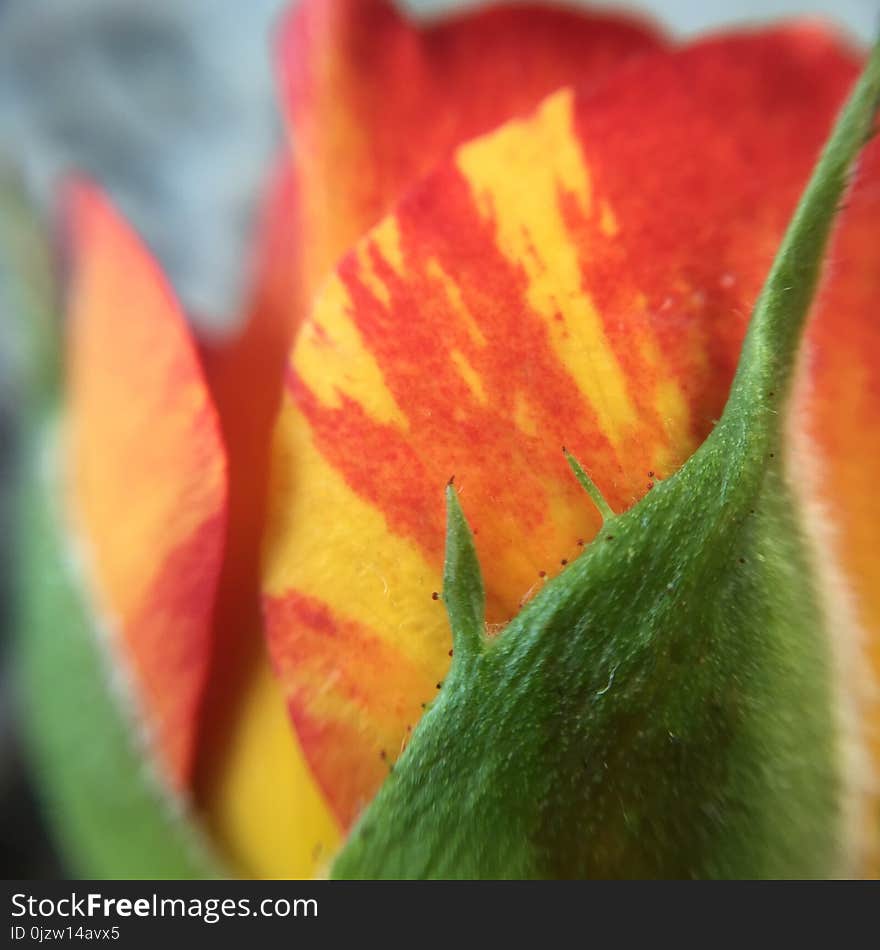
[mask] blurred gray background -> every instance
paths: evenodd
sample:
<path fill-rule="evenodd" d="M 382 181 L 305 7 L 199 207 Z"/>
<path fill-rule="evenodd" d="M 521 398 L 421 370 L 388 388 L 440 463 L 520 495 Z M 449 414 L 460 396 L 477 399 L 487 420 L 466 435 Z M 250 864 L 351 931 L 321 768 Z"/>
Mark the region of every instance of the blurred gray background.
<path fill-rule="evenodd" d="M 287 0 L 14 0 L 0 0 L 0 173 L 17 175 L 39 214 L 48 216 L 59 175 L 72 167 L 88 172 L 108 189 L 160 259 L 195 322 L 222 328 L 234 320 L 245 276 L 246 248 L 261 181 L 282 140 L 269 52 L 271 27 Z M 7 673 L 0 671 L 0 860 L 5 877 L 52 877 L 62 873 L 42 832 L 16 744 L 14 727 L 15 689 Z M 733 23 L 761 22 L 800 12 L 829 16 L 859 39 L 867 40 L 880 25 L 878 0 L 732 0 L 728 3 L 699 0 L 657 0 L 653 2 L 598 4 L 645 11 L 683 37 Z M 10 313 L 18 298 L 12 291 L 22 268 L 0 249 L 0 648 L 5 654 L 9 617 L 13 485 L 16 433 L 16 369 L 19 347 Z M 421 15 L 471 5 L 468 0 L 409 0 L 404 5 Z"/>
<path fill-rule="evenodd" d="M 73 166 L 89 172 L 105 185 L 159 256 L 195 319 L 230 319 L 241 284 L 242 250 L 251 221 L 255 195 L 270 156 L 278 145 L 280 128 L 268 51 L 272 26 L 286 0 L 15 0 L 0 0 L 0 152 L 18 160 L 31 195 L 46 209 L 60 171 Z M 708 3 L 703 0 L 659 0 L 632 4 L 612 1 L 601 6 L 644 10 L 684 36 L 732 22 L 758 22 L 796 13 L 821 13 L 834 19 L 857 36 L 868 37 L 880 21 L 878 0 L 736 0 Z M 473 0 L 405 0 L 403 5 L 422 15 L 473 5 Z"/>

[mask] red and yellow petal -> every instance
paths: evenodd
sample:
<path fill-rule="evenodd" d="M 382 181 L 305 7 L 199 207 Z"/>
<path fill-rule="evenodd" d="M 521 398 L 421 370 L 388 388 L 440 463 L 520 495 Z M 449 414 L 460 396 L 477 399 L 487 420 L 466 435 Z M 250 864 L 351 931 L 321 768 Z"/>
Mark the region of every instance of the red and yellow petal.
<path fill-rule="evenodd" d="M 210 665 L 212 614 L 223 549 L 226 514 L 226 466 L 217 418 L 185 320 L 170 289 L 144 246 L 102 195 L 86 183 L 70 187 L 66 204 L 71 263 L 67 335 L 68 402 L 67 435 L 68 511 L 80 543 L 100 616 L 105 618 L 128 669 L 137 701 L 167 777 L 179 790 L 187 786 L 193 769 L 200 706 Z"/>
<path fill-rule="evenodd" d="M 626 509 L 690 455 L 723 409 L 747 320 L 795 203 L 858 67 L 858 57 L 818 26 L 806 25 L 704 42 L 677 54 L 647 57 L 590 94 L 557 93 L 535 113 L 461 147 L 348 254 L 326 284 L 293 349 L 275 444 L 263 588 L 270 647 L 306 757 L 340 820 L 347 826 L 376 789 L 447 668 L 450 636 L 442 606 L 431 595 L 440 588 L 444 533 L 443 484 L 454 474 L 484 570 L 489 624 L 502 624 L 599 529 L 599 515 L 571 475 L 560 449 L 564 443 L 583 463 L 615 510 Z M 849 570 L 867 629 L 874 621 L 878 566 L 865 553 L 878 524 L 876 502 L 868 490 L 879 454 L 857 440 L 877 433 L 876 367 L 880 358 L 880 328 L 874 319 L 880 258 L 876 157 L 874 145 L 841 227 L 827 287 L 816 309 L 811 336 L 815 358 L 812 416 Z M 841 329 L 858 340 L 837 357 Z"/>
<path fill-rule="evenodd" d="M 302 301 L 309 307 L 316 289 L 340 256 L 380 218 L 402 191 L 460 143 L 534 107 L 546 95 L 562 86 L 595 82 L 624 61 L 662 46 L 656 30 L 636 19 L 533 5 L 506 5 L 453 17 L 418 29 L 387 0 L 303 0 L 283 24 L 280 39 L 281 83 L 297 158 L 298 178 L 302 197 Z"/>
<path fill-rule="evenodd" d="M 265 517 L 271 431 L 281 397 L 284 365 L 299 314 L 296 294 L 298 247 L 298 199 L 289 159 L 281 162 L 267 191 L 254 261 L 254 280 L 244 325 L 236 338 L 202 344 L 207 379 L 220 415 L 229 468 L 229 524 L 216 613 L 216 649 L 205 703 L 195 791 L 214 841 L 238 872 L 251 878 L 313 877 L 335 850 L 341 833 L 316 784 L 286 714 L 283 692 L 269 665 L 259 601 L 259 564 L 261 535 Z"/>

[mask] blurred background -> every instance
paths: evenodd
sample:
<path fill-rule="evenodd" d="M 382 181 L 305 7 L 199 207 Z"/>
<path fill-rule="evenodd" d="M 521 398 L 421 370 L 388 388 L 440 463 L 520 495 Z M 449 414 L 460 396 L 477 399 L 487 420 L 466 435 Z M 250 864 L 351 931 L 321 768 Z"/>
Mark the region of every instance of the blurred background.
<path fill-rule="evenodd" d="M 247 246 L 261 185 L 282 140 L 270 55 L 272 25 L 289 0 L 119 0 L 0 0 L 0 863 L 4 877 L 46 878 L 64 875 L 41 824 L 16 731 L 17 695 L 8 660 L 12 629 L 16 447 L 20 425 L 17 412 L 22 343 L 14 328 L 24 301 L 35 307 L 52 307 L 52 277 L 43 251 L 58 178 L 71 168 L 87 172 L 107 189 L 159 258 L 194 322 L 220 329 L 233 324 L 246 280 Z M 702 0 L 657 0 L 653 2 L 596 4 L 644 11 L 683 37 L 724 25 L 763 22 L 792 14 L 817 14 L 832 19 L 857 39 L 867 41 L 880 25 L 878 0 L 733 0 L 709 4 Z M 403 5 L 421 17 L 474 4 L 468 0 L 407 0 Z"/>

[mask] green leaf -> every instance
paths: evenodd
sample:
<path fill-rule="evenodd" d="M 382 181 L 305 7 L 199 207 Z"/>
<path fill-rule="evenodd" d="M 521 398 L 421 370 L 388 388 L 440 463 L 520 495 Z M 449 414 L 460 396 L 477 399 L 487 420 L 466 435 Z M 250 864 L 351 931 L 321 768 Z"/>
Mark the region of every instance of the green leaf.
<path fill-rule="evenodd" d="M 73 554 L 56 508 L 62 495 L 53 473 L 58 470 L 53 457 L 55 427 L 45 426 L 43 439 L 33 445 L 29 475 L 21 498 L 20 571 L 21 610 L 18 624 L 17 659 L 25 696 L 22 719 L 37 786 L 43 798 L 46 812 L 71 872 L 77 876 L 103 878 L 208 878 L 220 876 L 222 869 L 210 853 L 187 806 L 169 794 L 154 771 L 108 648 L 80 585 Z"/>
<path fill-rule="evenodd" d="M 466 664 L 454 664 L 440 694 L 421 721 L 394 770 L 356 826 L 333 868 L 335 877 L 822 877 L 846 872 L 842 834 L 843 790 L 829 642 L 812 567 L 783 468 L 783 425 L 792 369 L 835 215 L 857 153 L 870 135 L 880 97 L 880 46 L 837 124 L 792 222 L 753 316 L 727 409 L 710 437 L 681 470 L 604 529 L 581 557 L 544 588 L 511 623 Z M 449 553 L 461 591 L 478 582 L 476 564 L 469 582 L 459 575 L 466 560 L 456 548 L 464 529 L 456 526 Z"/>

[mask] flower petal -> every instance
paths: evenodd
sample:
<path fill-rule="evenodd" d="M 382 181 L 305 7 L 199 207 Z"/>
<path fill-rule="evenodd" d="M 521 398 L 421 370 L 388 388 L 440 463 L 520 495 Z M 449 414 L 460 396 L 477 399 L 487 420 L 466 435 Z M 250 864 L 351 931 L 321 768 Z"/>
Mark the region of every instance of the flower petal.
<path fill-rule="evenodd" d="M 405 19 L 388 0 L 304 0 L 281 26 L 280 61 L 282 89 L 297 155 L 302 207 L 303 261 L 302 299 L 308 307 L 318 285 L 345 250 L 382 216 L 402 191 L 459 143 L 532 108 L 547 94 L 565 85 L 595 82 L 622 62 L 663 45 L 655 29 L 633 18 L 526 5 L 507 5 L 457 16 L 420 29 Z"/>
<path fill-rule="evenodd" d="M 185 320 L 167 284 L 143 245 L 97 189 L 82 183 L 71 186 L 67 198 L 72 270 L 68 307 L 68 464 L 70 516 L 83 546 L 87 569 L 99 604 L 98 615 L 106 618 L 124 654 L 140 706 L 167 775 L 180 789 L 191 777 L 200 704 L 209 668 L 212 612 L 224 541 L 226 510 L 226 467 L 217 418 Z"/>
<path fill-rule="evenodd" d="M 216 651 L 206 698 L 196 793 L 213 837 L 239 872 L 253 878 L 312 877 L 335 849 L 340 834 L 334 817 L 329 812 L 286 718 L 282 689 L 270 668 L 259 605 L 259 553 L 265 515 L 271 430 L 281 397 L 284 365 L 299 313 L 295 302 L 298 198 L 287 158 L 278 167 L 266 195 L 257 249 L 254 286 L 244 326 L 236 339 L 203 345 L 206 374 L 221 420 L 229 465 L 229 526 L 216 615 Z"/>
<path fill-rule="evenodd" d="M 347 256 L 328 283 L 294 347 L 276 440 L 264 590 L 271 649 L 287 688 L 289 707 L 308 758 L 342 821 L 349 824 L 373 793 L 448 666 L 449 631 L 441 605 L 431 597 L 441 584 L 444 484 L 454 473 L 483 567 L 489 624 L 507 622 L 544 577 L 556 573 L 600 527 L 600 515 L 572 476 L 559 446 L 565 444 L 578 457 L 615 511 L 624 510 L 684 461 L 710 430 L 724 404 L 747 320 L 784 229 L 838 107 L 857 72 L 858 58 L 819 27 L 807 25 L 701 43 L 678 54 L 645 58 L 590 95 L 556 94 L 534 114 L 462 147 Z M 830 292 L 878 269 L 878 243 L 848 235 L 850 214 L 838 243 L 852 254 L 832 273 Z M 846 319 L 863 328 L 862 362 L 879 352 L 866 295 Z M 837 316 L 821 302 L 814 317 L 817 328 Z M 877 404 L 865 399 L 863 416 L 876 415 Z"/>

